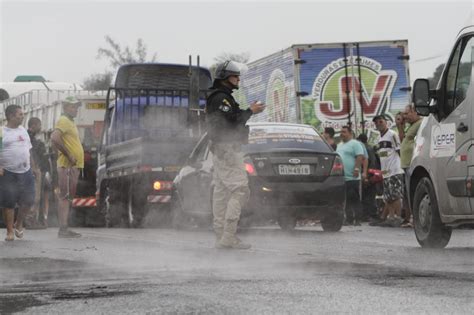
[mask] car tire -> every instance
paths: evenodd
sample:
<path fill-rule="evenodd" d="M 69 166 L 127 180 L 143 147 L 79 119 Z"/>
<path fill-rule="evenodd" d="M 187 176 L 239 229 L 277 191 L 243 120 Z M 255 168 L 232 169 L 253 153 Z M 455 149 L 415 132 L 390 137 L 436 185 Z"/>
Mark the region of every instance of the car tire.
<path fill-rule="evenodd" d="M 277 220 L 279 225 L 282 230 L 287 231 L 292 231 L 295 229 L 297 221 L 296 216 L 286 215 L 281 215 L 283 216 L 279 216 Z"/>
<path fill-rule="evenodd" d="M 414 196 L 413 207 L 414 227 L 417 240 L 420 245 L 425 248 L 444 248 L 448 243 L 451 237 L 452 229 L 444 225 L 441 221 L 435 191 L 431 180 L 427 177 L 423 177 L 419 182 L 416 188 Z"/>
<path fill-rule="evenodd" d="M 330 215 L 326 215 L 321 221 L 321 225 L 324 232 L 336 232 L 340 231 L 343 225 L 344 217 L 341 211 L 341 213 L 336 214 L 332 213 Z"/>
<path fill-rule="evenodd" d="M 86 208 L 79 209 L 71 207 L 70 212 L 69 221 L 69 225 L 72 227 L 84 227 L 85 225 L 85 211 L 88 209 Z"/>
<path fill-rule="evenodd" d="M 126 205 L 124 201 L 121 193 L 118 189 L 114 189 L 110 187 L 106 189 L 108 197 L 105 203 L 106 215 L 106 227 L 110 228 L 121 227 L 122 219 L 127 210 Z"/>
<path fill-rule="evenodd" d="M 85 209 L 85 221 L 84 226 L 87 227 L 104 227 L 105 225 L 105 217 L 98 207 L 91 207 L 93 208 L 89 208 Z"/>
<path fill-rule="evenodd" d="M 100 190 L 100 196 L 99 200 L 96 199 L 97 202 L 96 207 L 86 208 L 85 214 L 85 218 L 84 227 L 106 227 L 106 204 L 108 196 L 107 192 L 107 188 L 102 183 Z"/>
<path fill-rule="evenodd" d="M 144 221 L 148 213 L 148 209 L 147 198 L 146 194 L 141 191 L 134 189 L 134 185 L 131 185 L 128 195 L 127 211 L 128 215 L 129 221 L 130 226 L 134 228 L 139 228 L 143 227 Z"/>

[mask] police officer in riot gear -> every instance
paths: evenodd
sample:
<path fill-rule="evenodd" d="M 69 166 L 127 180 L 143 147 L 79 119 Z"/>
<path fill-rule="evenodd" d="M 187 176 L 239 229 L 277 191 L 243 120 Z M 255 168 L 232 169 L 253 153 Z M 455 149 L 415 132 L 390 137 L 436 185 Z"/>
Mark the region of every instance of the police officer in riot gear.
<path fill-rule="evenodd" d="M 232 96 L 232 90 L 239 88 L 241 66 L 235 61 L 226 61 L 217 66 L 213 88 L 213 92 L 209 95 L 206 106 L 208 123 L 208 133 L 211 143 L 211 150 L 213 154 L 213 163 L 214 167 L 213 178 L 214 183 L 213 202 L 213 213 L 214 217 L 213 224 L 217 239 L 216 248 L 248 249 L 252 246 L 243 242 L 235 236 L 242 208 L 248 200 L 250 192 L 248 186 L 248 182 L 241 145 L 248 142 L 248 128 L 245 124 L 251 116 L 264 111 L 265 105 L 258 102 L 251 104 L 249 109 L 245 110 L 240 109 L 239 105 Z"/>

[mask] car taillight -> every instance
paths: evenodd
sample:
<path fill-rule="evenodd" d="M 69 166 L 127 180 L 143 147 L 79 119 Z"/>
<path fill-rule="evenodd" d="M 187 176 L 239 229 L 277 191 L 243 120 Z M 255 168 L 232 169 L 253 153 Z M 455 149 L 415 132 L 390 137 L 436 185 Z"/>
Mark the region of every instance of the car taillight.
<path fill-rule="evenodd" d="M 256 172 L 255 168 L 251 162 L 245 162 L 245 167 L 248 174 L 248 175 L 253 176 L 257 175 L 256 174 Z"/>
<path fill-rule="evenodd" d="M 340 157 L 338 156 L 336 156 L 334 160 L 330 175 L 333 176 L 339 176 L 343 175 L 344 171 L 344 169 L 342 161 Z"/>
<path fill-rule="evenodd" d="M 153 184 L 153 189 L 157 191 L 168 190 L 172 190 L 173 183 L 170 181 L 155 181 Z"/>

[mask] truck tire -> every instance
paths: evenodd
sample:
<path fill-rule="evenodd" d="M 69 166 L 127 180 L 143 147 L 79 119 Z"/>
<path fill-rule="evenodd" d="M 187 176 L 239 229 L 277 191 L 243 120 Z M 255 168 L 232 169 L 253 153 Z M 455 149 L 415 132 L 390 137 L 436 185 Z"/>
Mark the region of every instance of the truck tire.
<path fill-rule="evenodd" d="M 325 215 L 324 216 L 321 221 L 321 225 L 324 232 L 336 232 L 341 230 L 343 224 L 344 218 L 342 211 L 338 211 L 337 213 L 329 213 Z"/>
<path fill-rule="evenodd" d="M 96 207 L 90 208 L 87 210 L 85 218 L 85 227 L 106 227 L 106 214 L 107 212 L 106 205 L 108 201 L 108 195 L 106 186 L 101 185 L 100 192 L 100 197 L 97 201 Z"/>
<path fill-rule="evenodd" d="M 431 180 L 427 177 L 423 177 L 418 184 L 415 191 L 413 205 L 414 227 L 417 240 L 420 245 L 425 248 L 444 248 L 448 243 L 451 237 L 452 229 L 444 225 L 441 221 L 435 191 Z"/>
<path fill-rule="evenodd" d="M 85 219 L 86 214 L 85 213 L 87 209 L 85 208 L 81 208 L 79 209 L 71 207 L 70 211 L 69 220 L 69 225 L 72 227 L 84 227 L 86 218 Z"/>
<path fill-rule="evenodd" d="M 144 190 L 142 184 L 136 184 L 131 186 L 129 190 L 128 203 L 128 211 L 130 219 L 130 223 L 131 227 L 136 228 L 142 228 L 149 213 L 149 208 L 147 198 L 148 194 L 146 190 Z"/>
<path fill-rule="evenodd" d="M 108 197 L 105 203 L 106 211 L 106 226 L 109 228 L 117 227 L 121 227 L 123 223 L 128 224 L 128 222 L 122 222 L 124 218 L 128 217 L 127 209 L 125 201 L 126 201 L 119 189 L 112 187 L 108 187 L 107 190 Z"/>
<path fill-rule="evenodd" d="M 295 229 L 297 221 L 296 216 L 292 215 L 280 215 L 277 220 L 278 223 L 281 229 L 285 231 L 292 231 Z"/>
<path fill-rule="evenodd" d="M 100 208 L 98 207 L 93 207 L 85 209 L 85 219 L 84 226 L 87 227 L 103 227 L 106 225 L 105 221 L 105 217 Z"/>

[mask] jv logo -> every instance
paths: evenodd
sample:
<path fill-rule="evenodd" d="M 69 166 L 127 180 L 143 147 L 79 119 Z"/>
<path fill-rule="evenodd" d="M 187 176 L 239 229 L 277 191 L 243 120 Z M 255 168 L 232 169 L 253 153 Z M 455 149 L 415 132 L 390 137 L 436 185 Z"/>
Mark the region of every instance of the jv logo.
<path fill-rule="evenodd" d="M 268 107 L 267 112 L 269 116 L 268 121 L 275 122 L 282 122 L 288 121 L 289 109 L 289 99 L 291 92 L 291 86 L 286 83 L 285 75 L 281 69 L 275 69 L 272 73 L 269 80 L 267 88 L 266 103 Z"/>
<path fill-rule="evenodd" d="M 348 66 L 351 67 L 347 77 L 345 74 L 344 62 L 340 59 L 333 62 L 320 72 L 313 85 L 312 95 L 314 99 L 314 105 L 315 113 L 318 119 L 325 122 L 337 122 L 342 120 L 346 120 L 349 114 L 353 115 L 355 110 L 363 112 L 364 116 L 368 119 L 384 112 L 388 107 L 397 76 L 396 72 L 392 70 L 381 70 L 381 64 L 371 59 L 365 57 L 361 57 L 361 72 L 362 82 L 356 74 L 358 69 L 356 64 L 350 58 Z"/>

